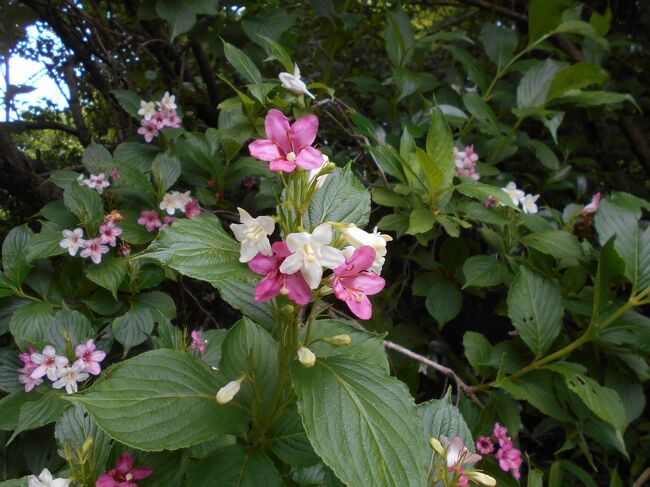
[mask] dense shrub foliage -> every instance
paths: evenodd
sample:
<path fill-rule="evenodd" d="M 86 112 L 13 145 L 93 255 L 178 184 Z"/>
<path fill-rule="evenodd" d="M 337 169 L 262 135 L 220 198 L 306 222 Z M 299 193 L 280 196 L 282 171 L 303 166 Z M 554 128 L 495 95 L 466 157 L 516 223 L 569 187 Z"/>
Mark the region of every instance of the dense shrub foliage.
<path fill-rule="evenodd" d="M 650 321 L 645 315 L 650 303 L 650 203 L 607 170 L 606 154 L 597 154 L 583 126 L 614 117 L 640 117 L 639 101 L 608 74 L 612 13 L 563 0 L 532 0 L 524 13 L 501 7 L 486 13 L 454 7 L 331 2 L 289 7 L 262 2 L 252 6 L 162 0 L 113 6 L 105 27 L 85 2 L 50 7 L 39 2 L 7 3 L 17 38 L 33 15 L 61 41 L 40 46 L 63 71 L 86 81 L 83 99 L 71 92 L 70 111 L 49 110 L 34 122 L 50 131 L 70 118 L 76 125 L 62 149 L 78 166 L 49 153 L 47 181 L 32 166 L 5 208 L 18 223 L 3 239 L 0 284 L 0 486 L 261 486 L 296 486 L 631 485 L 642 473 L 650 453 L 643 384 L 649 379 Z M 7 151 L 3 164 L 25 163 L 39 145 L 32 135 L 15 137 L 26 155 Z M 98 39 L 106 41 L 107 56 L 92 52 Z M 86 46 L 75 41 L 80 28 L 87 28 Z"/>

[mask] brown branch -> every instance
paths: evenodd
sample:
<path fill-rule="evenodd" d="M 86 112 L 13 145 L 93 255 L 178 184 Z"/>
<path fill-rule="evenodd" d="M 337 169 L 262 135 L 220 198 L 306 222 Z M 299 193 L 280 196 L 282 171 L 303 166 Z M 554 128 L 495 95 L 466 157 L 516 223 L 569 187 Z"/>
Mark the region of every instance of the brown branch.
<path fill-rule="evenodd" d="M 79 137 L 79 132 L 75 128 L 58 122 L 42 120 L 43 121 L 22 121 L 0 122 L 0 128 L 4 129 L 12 133 L 19 134 L 29 130 L 44 130 L 49 129 L 62 131 L 70 134 Z"/>
<path fill-rule="evenodd" d="M 63 70 L 63 74 L 70 93 L 69 105 L 76 126 L 78 130 L 78 138 L 85 147 L 91 143 L 91 136 L 83 116 L 82 110 L 73 63 L 69 62 L 64 65 Z"/>
<path fill-rule="evenodd" d="M 650 468 L 646 468 L 639 478 L 636 481 L 633 485 L 633 487 L 642 487 L 650 478 Z"/>
<path fill-rule="evenodd" d="M 215 109 L 219 103 L 219 91 L 215 76 L 211 67 L 207 56 L 200 41 L 196 37 L 192 36 L 190 39 L 190 45 L 193 53 L 198 65 L 202 78 L 206 85 L 211 106 L 211 108 Z"/>

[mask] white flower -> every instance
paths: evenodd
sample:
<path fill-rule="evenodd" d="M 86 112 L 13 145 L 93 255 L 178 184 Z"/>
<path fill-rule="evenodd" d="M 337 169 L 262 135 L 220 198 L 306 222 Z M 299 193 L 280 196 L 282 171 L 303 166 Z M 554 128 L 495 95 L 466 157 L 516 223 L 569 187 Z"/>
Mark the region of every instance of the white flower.
<path fill-rule="evenodd" d="M 67 393 L 72 394 L 78 392 L 78 382 L 83 382 L 89 378 L 89 374 L 85 372 L 83 367 L 78 365 L 71 366 L 67 366 L 58 370 L 57 375 L 58 379 L 52 385 L 56 390 L 65 387 Z"/>
<path fill-rule="evenodd" d="M 541 196 L 539 195 L 526 194 L 524 198 L 521 201 L 522 208 L 525 214 L 526 213 L 534 214 L 538 212 L 538 208 L 536 204 L 537 199 Z"/>
<path fill-rule="evenodd" d="M 36 352 L 31 354 L 31 361 L 39 366 L 31 372 L 31 377 L 35 379 L 42 377 L 46 375 L 52 381 L 56 381 L 58 377 L 58 371 L 69 363 L 67 357 L 56 355 L 55 348 L 49 345 L 44 347 L 42 353 L 38 353 Z"/>
<path fill-rule="evenodd" d="M 83 231 L 80 227 L 73 230 L 66 229 L 62 231 L 63 239 L 59 242 L 59 246 L 65 249 L 68 249 L 70 256 L 75 256 L 77 252 L 83 241 Z"/>
<path fill-rule="evenodd" d="M 283 87 L 297 94 L 305 94 L 309 96 L 313 99 L 316 97 L 308 91 L 305 83 L 301 79 L 299 67 L 295 63 L 294 68 L 294 73 L 292 74 L 285 72 L 280 73 L 278 77 L 281 82 Z"/>
<path fill-rule="evenodd" d="M 167 110 L 169 111 L 174 110 L 178 107 L 175 103 L 175 95 L 170 95 L 169 92 L 165 92 L 164 96 L 162 98 L 159 102 L 157 102 L 158 106 L 163 110 Z"/>
<path fill-rule="evenodd" d="M 387 252 L 386 245 L 387 241 L 392 241 L 392 237 L 388 235 L 379 233 L 376 227 L 371 234 L 353 225 L 346 228 L 342 231 L 344 237 L 354 248 L 358 248 L 362 246 L 370 246 L 376 251 L 375 260 L 369 270 L 374 273 L 379 275 L 384 264 Z"/>
<path fill-rule="evenodd" d="M 309 368 L 314 366 L 316 361 L 316 357 L 314 353 L 308 348 L 302 345 L 297 352 L 298 359 L 301 364 L 305 367 Z"/>
<path fill-rule="evenodd" d="M 110 185 L 110 183 L 103 172 L 96 175 L 90 175 L 90 179 L 86 182 L 87 186 L 91 188 L 96 190 L 100 195 L 103 193 L 104 188 L 108 188 Z"/>
<path fill-rule="evenodd" d="M 159 205 L 159 209 L 166 211 L 169 215 L 173 215 L 177 209 L 183 210 L 185 207 L 185 205 L 191 201 L 190 191 L 183 193 L 177 191 L 173 191 L 175 192 L 166 193 L 163 197 Z"/>
<path fill-rule="evenodd" d="M 240 262 L 248 262 L 254 258 L 258 253 L 268 256 L 272 255 L 271 245 L 268 236 L 272 234 L 275 227 L 275 223 L 272 217 L 266 216 L 262 216 L 254 218 L 242 208 L 238 208 L 241 224 L 231 224 L 230 227 L 238 241 L 241 242 L 240 257 Z"/>
<path fill-rule="evenodd" d="M 221 388 L 219 390 L 216 395 L 216 400 L 220 405 L 226 404 L 231 401 L 234 397 L 239 391 L 241 387 L 241 383 L 243 380 L 243 378 L 239 378 L 241 379 L 231 381 Z"/>
<path fill-rule="evenodd" d="M 147 102 L 141 99 L 140 103 L 140 107 L 137 113 L 145 118 L 143 120 L 149 121 L 156 112 L 156 106 L 154 102 Z"/>
<path fill-rule="evenodd" d="M 89 182 L 89 180 L 84 178 L 84 175 L 80 173 L 76 180 L 78 181 L 79 186 L 87 186 Z"/>
<path fill-rule="evenodd" d="M 292 274 L 300 271 L 311 289 L 315 289 L 319 286 L 323 272 L 323 267 L 334 269 L 346 261 L 342 251 L 328 245 L 332 241 L 333 233 L 331 224 L 325 223 L 316 227 L 312 234 L 305 232 L 289 234 L 286 239 L 287 246 L 293 254 L 286 258 L 280 266 L 280 272 L 287 274 Z"/>
<path fill-rule="evenodd" d="M 328 175 L 329 174 L 325 174 L 321 176 L 318 176 L 319 172 L 329 163 L 329 159 L 327 155 L 323 153 L 323 162 L 320 167 L 310 170 L 308 176 L 308 181 L 311 182 L 315 178 L 317 178 L 316 183 L 316 188 L 320 188 L 323 184 Z"/>
<path fill-rule="evenodd" d="M 525 193 L 517 188 L 515 182 L 510 182 L 503 188 L 501 188 L 511 199 L 514 205 L 518 206 L 520 202 L 524 197 Z"/>
<path fill-rule="evenodd" d="M 28 487 L 68 487 L 71 481 L 70 479 L 59 478 L 55 479 L 49 470 L 45 467 L 37 478 L 35 475 L 28 476 Z"/>

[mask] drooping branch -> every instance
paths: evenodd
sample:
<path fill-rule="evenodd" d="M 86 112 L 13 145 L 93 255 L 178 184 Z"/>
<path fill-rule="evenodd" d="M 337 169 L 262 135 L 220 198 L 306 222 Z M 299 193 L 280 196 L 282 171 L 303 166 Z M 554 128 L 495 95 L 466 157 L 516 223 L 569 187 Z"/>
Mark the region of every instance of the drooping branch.
<path fill-rule="evenodd" d="M 21 121 L 0 122 L 0 127 L 12 133 L 19 134 L 29 130 L 45 130 L 49 129 L 62 131 L 70 134 L 76 137 L 79 137 L 79 133 L 76 128 L 57 122 L 44 120 L 40 121 Z"/>

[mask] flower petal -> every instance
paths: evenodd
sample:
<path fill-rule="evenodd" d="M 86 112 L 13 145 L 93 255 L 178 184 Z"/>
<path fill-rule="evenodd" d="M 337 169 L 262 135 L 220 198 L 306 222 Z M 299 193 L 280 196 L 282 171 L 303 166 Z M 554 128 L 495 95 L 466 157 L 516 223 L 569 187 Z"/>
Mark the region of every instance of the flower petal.
<path fill-rule="evenodd" d="M 309 303 L 311 299 L 311 293 L 309 287 L 303 277 L 299 272 L 291 275 L 286 275 L 284 278 L 284 285 L 287 289 L 289 291 L 288 296 L 289 299 L 298 304 L 305 305 Z"/>
<path fill-rule="evenodd" d="M 299 271 L 302 267 L 302 257 L 298 254 L 292 254 L 284 260 L 279 269 L 281 273 L 288 274 L 293 274 Z"/>
<path fill-rule="evenodd" d="M 305 232 L 301 232 L 297 233 L 293 233 L 289 234 L 286 238 L 286 242 L 288 249 L 292 252 L 296 252 L 300 250 L 304 245 L 309 243 L 310 239 L 310 235 Z M 293 273 L 292 271 L 288 273 Z M 286 273 L 288 272 L 282 271 Z"/>
<path fill-rule="evenodd" d="M 153 469 L 145 467 L 135 467 L 137 468 L 132 468 L 130 472 L 129 472 L 134 480 L 138 480 L 143 479 L 148 477 L 153 473 Z"/>
<path fill-rule="evenodd" d="M 256 218 L 257 221 L 259 225 L 263 228 L 265 232 L 269 235 L 273 233 L 275 228 L 275 221 L 272 217 L 266 216 L 261 216 Z"/>
<path fill-rule="evenodd" d="M 318 131 L 319 121 L 315 115 L 311 114 L 300 118 L 294 122 L 290 129 L 292 139 L 294 148 L 297 151 L 304 147 L 312 145 L 316 137 Z"/>
<path fill-rule="evenodd" d="M 321 167 L 323 163 L 323 154 L 318 150 L 310 146 L 300 149 L 294 162 L 300 167 L 307 170 L 316 169 Z"/>
<path fill-rule="evenodd" d="M 312 234 L 312 239 L 316 242 L 320 244 L 326 245 L 331 242 L 333 237 L 332 225 L 328 223 L 324 223 L 317 226 L 314 230 Z"/>
<path fill-rule="evenodd" d="M 279 257 L 285 258 L 292 254 L 288 247 L 286 242 L 280 241 L 272 244 L 272 249 L 274 254 Z"/>
<path fill-rule="evenodd" d="M 323 269 L 319 263 L 315 261 L 305 262 L 302 268 L 302 274 L 310 289 L 316 289 L 320 284 L 321 278 L 322 280 Z M 284 261 L 287 262 L 291 257 Z"/>
<path fill-rule="evenodd" d="M 345 302 L 352 313 L 359 318 L 364 320 L 369 319 L 372 315 L 372 306 L 368 298 L 364 295 L 360 295 L 362 300 L 358 301 L 352 296 L 348 296 Z"/>
<path fill-rule="evenodd" d="M 253 259 L 259 252 L 259 247 L 248 241 L 243 241 L 240 250 L 240 262 L 246 263 Z"/>
<path fill-rule="evenodd" d="M 330 269 L 334 269 L 341 265 L 341 264 L 345 262 L 345 258 L 341 250 L 332 247 L 326 246 L 320 247 L 320 257 L 319 261 L 322 266 Z"/>
<path fill-rule="evenodd" d="M 260 281 L 255 290 L 255 302 L 263 302 L 267 300 L 271 299 L 277 296 L 280 292 L 282 285 L 281 279 L 279 277 L 278 273 L 273 273 Z"/>
<path fill-rule="evenodd" d="M 283 157 L 283 155 L 276 144 L 273 141 L 264 139 L 258 139 L 249 144 L 248 148 L 251 156 L 260 160 L 269 162 Z"/>
<path fill-rule="evenodd" d="M 122 474 L 128 474 L 133 465 L 134 461 L 133 456 L 127 452 L 123 452 L 120 456 L 116 465 L 116 471 Z"/>
<path fill-rule="evenodd" d="M 280 111 L 276 109 L 271 109 L 267 114 L 265 121 L 265 128 L 267 137 L 277 144 L 282 151 L 286 154 L 292 150 L 288 134 L 290 131 L 290 126 L 287 117 Z"/>
<path fill-rule="evenodd" d="M 278 265 L 278 261 L 277 257 L 273 256 L 266 256 L 260 253 L 258 253 L 253 259 L 248 262 L 248 265 L 251 270 L 257 274 L 262 275 L 266 275 L 275 270 Z"/>
<path fill-rule="evenodd" d="M 284 159 L 277 159 L 270 162 L 269 167 L 270 171 L 282 172 L 286 172 L 288 173 L 293 171 L 296 167 L 295 162 L 291 162 Z"/>
<path fill-rule="evenodd" d="M 355 250 L 352 256 L 348 262 L 351 266 L 351 271 L 357 275 L 359 272 L 367 270 L 373 263 L 375 259 L 376 255 L 376 251 L 370 246 L 364 245 Z"/>
<path fill-rule="evenodd" d="M 385 285 L 385 280 L 379 276 L 371 273 L 363 273 L 356 276 L 345 280 L 345 284 L 352 288 L 361 290 L 365 295 L 373 295 L 382 291 Z"/>

